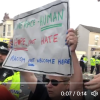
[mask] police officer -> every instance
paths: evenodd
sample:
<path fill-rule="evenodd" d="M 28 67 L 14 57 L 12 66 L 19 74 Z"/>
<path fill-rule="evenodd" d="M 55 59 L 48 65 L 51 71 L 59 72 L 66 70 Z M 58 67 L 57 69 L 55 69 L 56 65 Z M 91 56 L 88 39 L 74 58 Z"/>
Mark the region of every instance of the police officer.
<path fill-rule="evenodd" d="M 85 55 L 83 59 L 85 72 L 87 72 L 87 64 L 88 60 L 86 56 Z"/>
<path fill-rule="evenodd" d="M 10 69 L 2 68 L 2 64 L 6 57 L 9 51 L 8 48 L 8 44 L 3 42 L 0 42 L 0 67 L 1 65 L 0 74 L 0 78 L 1 84 L 6 86 L 8 90 L 10 90 L 13 95 L 17 98 L 19 98 L 19 95 L 20 91 L 19 93 L 20 89 L 20 72 L 14 72 L 14 71 Z M 18 84 L 13 84 L 13 82 L 18 82 Z M 11 84 L 8 84 L 8 82 L 11 82 Z"/>
<path fill-rule="evenodd" d="M 1 42 L 0 43 L 0 80 L 1 82 L 5 80 L 3 79 L 7 79 L 6 78 L 13 75 L 14 74 L 13 70 L 4 68 L 2 68 L 2 65 L 9 51 L 8 52 L 8 48 L 7 43 Z"/>
<path fill-rule="evenodd" d="M 96 62 L 94 54 L 90 60 L 91 70 L 91 74 L 92 74 L 96 65 Z"/>
<path fill-rule="evenodd" d="M 99 74 L 99 70 L 100 64 L 100 57 L 98 56 L 96 60 L 96 74 Z"/>
<path fill-rule="evenodd" d="M 83 54 L 80 60 L 80 66 L 82 67 L 82 71 L 84 74 L 84 68 L 85 70 L 84 66 L 84 62 L 83 59 L 85 56 Z"/>

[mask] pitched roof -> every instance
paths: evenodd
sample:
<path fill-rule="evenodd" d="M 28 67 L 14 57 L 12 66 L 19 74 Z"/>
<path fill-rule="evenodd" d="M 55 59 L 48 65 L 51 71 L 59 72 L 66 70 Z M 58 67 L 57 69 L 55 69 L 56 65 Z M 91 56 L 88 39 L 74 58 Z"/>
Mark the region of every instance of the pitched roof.
<path fill-rule="evenodd" d="M 90 26 L 82 25 L 81 23 L 81 27 L 82 26 L 91 32 L 93 32 L 100 33 L 100 28 Z"/>

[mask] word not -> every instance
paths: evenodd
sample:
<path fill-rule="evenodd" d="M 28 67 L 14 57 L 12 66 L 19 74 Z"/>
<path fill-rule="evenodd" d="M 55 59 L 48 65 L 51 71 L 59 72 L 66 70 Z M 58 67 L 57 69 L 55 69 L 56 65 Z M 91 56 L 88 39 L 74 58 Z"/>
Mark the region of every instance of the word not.
<path fill-rule="evenodd" d="M 43 26 L 49 23 L 61 20 L 63 20 L 64 13 L 64 9 L 63 8 L 61 12 L 56 12 L 48 14 L 50 15 L 45 15 L 40 17 L 40 26 Z"/>
<path fill-rule="evenodd" d="M 55 64 L 55 59 L 46 59 L 41 58 L 37 59 L 37 62 L 40 63 L 44 63 Z"/>
<path fill-rule="evenodd" d="M 58 59 L 58 66 L 60 64 L 64 65 L 65 64 L 70 64 L 70 59 Z"/>
<path fill-rule="evenodd" d="M 25 62 L 25 58 L 21 57 L 17 57 L 13 55 L 10 60 L 11 61 L 16 61 Z"/>
<path fill-rule="evenodd" d="M 29 59 L 28 62 L 28 66 L 34 66 L 34 64 L 33 63 L 35 58 L 31 58 L 33 59 Z"/>
<path fill-rule="evenodd" d="M 29 59 L 28 62 L 34 62 L 34 59 L 36 58 L 31 58 L 33 59 Z"/>
<path fill-rule="evenodd" d="M 45 43 L 51 43 L 51 42 L 59 42 L 57 41 L 57 36 L 58 36 L 58 34 L 55 34 L 55 35 L 50 35 L 51 36 L 45 37 L 41 39 L 41 44 L 45 44 Z M 53 39 L 52 39 L 53 38 Z M 52 41 L 51 41 L 52 40 Z"/>
<path fill-rule="evenodd" d="M 27 21 L 19 23 L 17 25 L 15 29 L 20 29 L 32 27 L 35 25 L 35 20 L 30 20 L 32 21 Z"/>
<path fill-rule="evenodd" d="M 29 40 L 29 41 L 28 45 L 33 44 L 35 44 L 36 39 L 32 39 L 34 40 Z"/>

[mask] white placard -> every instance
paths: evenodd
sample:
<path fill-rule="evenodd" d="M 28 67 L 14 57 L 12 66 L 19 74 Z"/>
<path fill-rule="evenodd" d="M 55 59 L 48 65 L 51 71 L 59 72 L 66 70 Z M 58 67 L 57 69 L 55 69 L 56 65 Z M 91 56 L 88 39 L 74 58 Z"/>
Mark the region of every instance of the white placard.
<path fill-rule="evenodd" d="M 10 51 L 4 63 L 3 62 L 3 67 L 19 70 L 26 71 L 30 71 L 36 73 L 46 74 L 61 75 L 71 75 L 73 72 L 72 62 L 71 58 L 70 51 L 67 45 L 65 45 L 66 33 L 69 27 L 69 1 L 67 0 L 59 0 L 49 4 L 31 11 L 17 15 L 14 19 L 14 29 L 13 48 L 14 46 L 13 50 Z"/>

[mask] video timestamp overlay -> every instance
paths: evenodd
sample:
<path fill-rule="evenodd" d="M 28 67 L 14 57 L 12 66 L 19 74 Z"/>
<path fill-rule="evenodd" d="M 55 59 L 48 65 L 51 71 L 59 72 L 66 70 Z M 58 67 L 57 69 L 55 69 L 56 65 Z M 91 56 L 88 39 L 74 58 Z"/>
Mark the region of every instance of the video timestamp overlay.
<path fill-rule="evenodd" d="M 87 96 L 87 92 L 85 91 L 79 92 L 81 91 L 73 91 L 75 92 L 69 91 L 65 91 L 67 92 L 61 91 L 61 96 Z M 97 91 L 93 91 L 92 93 L 91 91 L 91 96 L 95 96 L 94 97 L 98 96 L 98 92 Z"/>
<path fill-rule="evenodd" d="M 61 96 L 72 96 L 70 95 L 75 96 L 87 96 L 87 92 L 83 92 L 82 90 L 82 92 L 78 91 L 73 91 L 75 92 L 69 91 L 65 91 L 67 92 L 62 91 L 61 94 Z"/>

